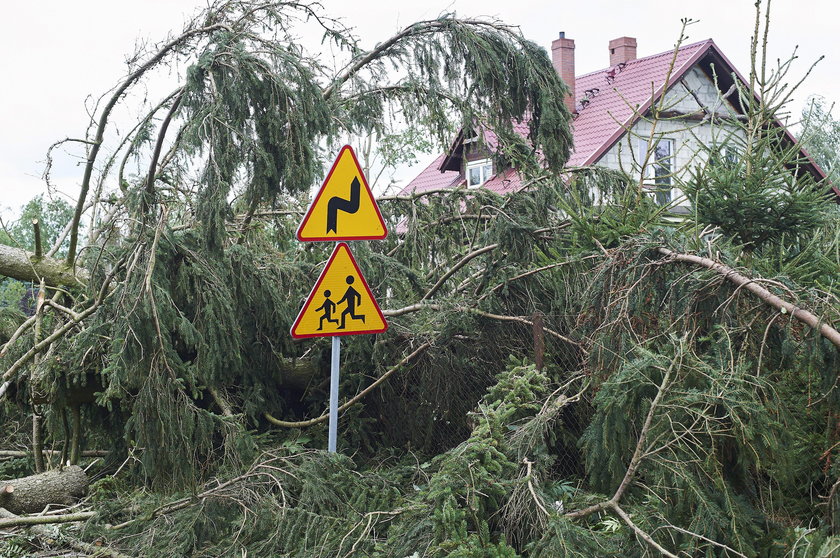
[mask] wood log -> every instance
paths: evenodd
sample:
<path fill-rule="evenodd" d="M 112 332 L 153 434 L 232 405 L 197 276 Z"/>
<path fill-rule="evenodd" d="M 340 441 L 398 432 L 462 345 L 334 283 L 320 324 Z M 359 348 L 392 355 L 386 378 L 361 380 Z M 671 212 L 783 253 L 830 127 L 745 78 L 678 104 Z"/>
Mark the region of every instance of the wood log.
<path fill-rule="evenodd" d="M 16 526 L 24 526 L 29 528 L 30 532 L 43 539 L 55 540 L 56 536 L 55 531 L 45 525 L 50 524 L 86 521 L 97 514 L 93 512 L 84 512 L 69 514 L 21 517 L 0 507 L 0 527 L 4 528 Z M 91 556 L 105 556 L 113 558 L 129 558 L 128 556 L 106 546 L 100 546 L 75 539 L 64 532 L 61 540 L 64 545 Z"/>
<path fill-rule="evenodd" d="M 70 466 L 64 468 L 25 477 L 0 482 L 0 506 L 15 514 L 40 512 L 49 505 L 71 505 L 86 493 L 90 481 L 80 466 Z"/>
<path fill-rule="evenodd" d="M 48 257 L 36 258 L 34 253 L 10 246 L 0 245 L 0 275 L 10 277 L 24 281 L 39 281 L 42 276 L 47 284 L 52 286 L 85 284 L 89 279 L 89 272 L 84 269 L 70 269 L 63 261 Z"/>

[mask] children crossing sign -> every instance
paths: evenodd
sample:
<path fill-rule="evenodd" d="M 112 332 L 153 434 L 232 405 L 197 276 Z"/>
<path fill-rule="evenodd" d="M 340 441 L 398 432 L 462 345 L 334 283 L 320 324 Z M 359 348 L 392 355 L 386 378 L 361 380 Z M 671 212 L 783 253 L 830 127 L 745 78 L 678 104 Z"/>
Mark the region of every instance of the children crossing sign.
<path fill-rule="evenodd" d="M 380 333 L 387 330 L 387 323 L 362 274 L 347 244 L 339 243 L 336 247 L 301 310 L 291 330 L 291 335 L 296 338 Z"/>
<path fill-rule="evenodd" d="M 332 336 L 331 348 L 328 451 L 334 454 L 337 450 L 340 344 L 340 336 L 346 335 L 382 333 L 388 329 L 387 323 L 347 244 L 339 242 L 316 282 L 291 329 L 292 338 Z M 345 145 L 340 151 L 327 177 L 298 228 L 297 237 L 300 241 L 376 240 L 387 237 L 387 228 L 353 150 L 349 145 Z"/>
<path fill-rule="evenodd" d="M 340 151 L 328 175 L 298 228 L 297 237 L 300 241 L 326 241 L 369 240 L 384 239 L 387 235 L 387 229 L 372 193 L 351 146 L 345 145 Z"/>

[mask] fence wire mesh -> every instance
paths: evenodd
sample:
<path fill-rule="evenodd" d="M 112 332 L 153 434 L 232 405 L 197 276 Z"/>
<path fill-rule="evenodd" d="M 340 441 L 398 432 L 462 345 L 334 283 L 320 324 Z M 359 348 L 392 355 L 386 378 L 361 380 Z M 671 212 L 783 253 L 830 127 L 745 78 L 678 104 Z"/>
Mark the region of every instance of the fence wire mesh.
<path fill-rule="evenodd" d="M 550 392 L 583 372 L 583 354 L 573 342 L 576 335 L 566 326 L 574 321 L 574 315 L 536 315 L 521 316 L 521 321 L 501 321 L 488 319 L 473 331 L 442 335 L 432 340 L 429 348 L 411 364 L 393 376 L 365 400 L 364 408 L 349 412 L 342 417 L 343 436 L 351 438 L 360 434 L 347 431 L 356 420 L 376 421 L 375 426 L 368 431 L 376 433 L 375 439 L 355 440 L 351 442 L 361 448 L 370 443 L 371 449 L 385 445 L 402 448 L 428 455 L 434 455 L 452 448 L 466 440 L 475 425 L 473 417 L 486 390 L 496 383 L 497 375 L 514 361 L 532 363 L 545 373 L 551 385 L 545 386 Z M 556 466 L 561 476 L 582 474 L 582 464 L 577 442 L 586 424 L 590 406 L 585 395 L 578 401 L 563 408 L 558 420 L 562 422 L 561 435 L 550 442 L 558 455 Z"/>

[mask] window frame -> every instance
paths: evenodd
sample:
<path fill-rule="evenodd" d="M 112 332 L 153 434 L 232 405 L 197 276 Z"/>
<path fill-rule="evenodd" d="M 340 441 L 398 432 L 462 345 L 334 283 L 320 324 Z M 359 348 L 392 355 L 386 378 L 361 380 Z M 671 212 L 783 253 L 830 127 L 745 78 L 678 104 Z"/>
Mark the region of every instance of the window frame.
<path fill-rule="evenodd" d="M 667 205 L 674 202 L 674 179 L 676 152 L 676 139 L 669 137 L 660 137 L 655 139 L 656 145 L 644 169 L 644 184 L 652 194 L 657 205 Z M 650 144 L 648 138 L 639 138 L 639 146 L 641 158 L 647 157 Z M 657 155 L 657 150 L 663 145 L 668 145 L 668 154 L 661 156 Z"/>
<path fill-rule="evenodd" d="M 468 188 L 477 188 L 481 186 L 494 176 L 493 162 L 489 157 L 472 161 L 467 161 L 465 165 L 465 174 L 466 184 Z M 471 183 L 471 171 L 478 169 L 479 177 L 479 182 L 475 183 Z"/>

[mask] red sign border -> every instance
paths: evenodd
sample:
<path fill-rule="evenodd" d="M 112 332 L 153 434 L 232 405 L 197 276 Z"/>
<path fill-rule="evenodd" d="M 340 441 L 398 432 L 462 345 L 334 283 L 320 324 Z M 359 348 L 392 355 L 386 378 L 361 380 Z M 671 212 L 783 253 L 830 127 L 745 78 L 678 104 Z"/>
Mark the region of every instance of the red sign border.
<path fill-rule="evenodd" d="M 388 230 L 366 178 L 363 172 L 353 149 L 348 143 L 342 147 L 322 185 L 308 209 L 296 232 L 296 237 L 300 242 L 315 241 L 339 241 L 362 240 L 380 240 L 387 237 Z M 364 187 L 373 203 L 377 216 L 384 232 L 381 236 L 344 236 L 302 237 L 301 232 L 310 219 L 314 209 L 318 204 L 327 185 L 330 181 L 339 161 L 340 161 L 345 150 L 349 150 Z"/>
<path fill-rule="evenodd" d="M 311 290 L 290 331 L 291 336 L 296 339 L 300 339 L 318 337 L 329 337 L 384 333 L 389 328 L 388 323 L 384 316 L 363 275 L 348 244 L 340 242 L 335 247 L 328 261 L 315 284 Z M 305 334 L 295 334 L 295 330 L 300 323 L 304 315 L 311 305 L 317 292 L 318 292 L 327 272 L 335 259 L 339 251 L 342 247 L 346 250 L 348 255 L 365 290 L 384 325 L 383 329 L 359 331 L 327 333 Z"/>

